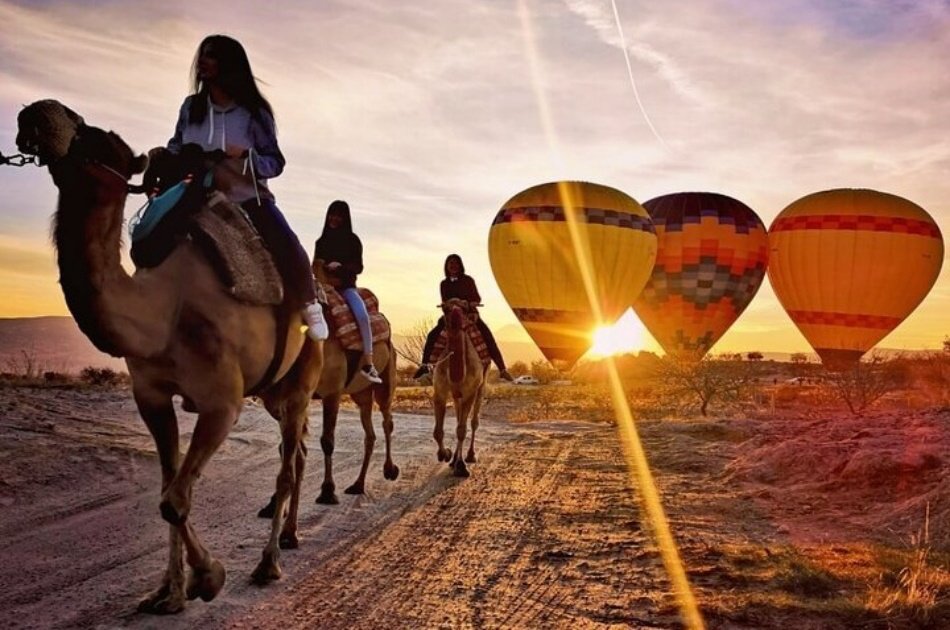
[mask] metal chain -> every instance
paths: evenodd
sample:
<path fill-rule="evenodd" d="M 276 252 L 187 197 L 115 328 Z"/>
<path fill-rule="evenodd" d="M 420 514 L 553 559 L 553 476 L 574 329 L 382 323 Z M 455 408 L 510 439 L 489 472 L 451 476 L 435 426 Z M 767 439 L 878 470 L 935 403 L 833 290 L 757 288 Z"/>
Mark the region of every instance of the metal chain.
<path fill-rule="evenodd" d="M 4 156 L 0 151 L 0 165 L 8 165 L 17 167 L 21 167 L 30 164 L 37 164 L 37 156 L 31 155 L 18 154 L 10 156 Z"/>

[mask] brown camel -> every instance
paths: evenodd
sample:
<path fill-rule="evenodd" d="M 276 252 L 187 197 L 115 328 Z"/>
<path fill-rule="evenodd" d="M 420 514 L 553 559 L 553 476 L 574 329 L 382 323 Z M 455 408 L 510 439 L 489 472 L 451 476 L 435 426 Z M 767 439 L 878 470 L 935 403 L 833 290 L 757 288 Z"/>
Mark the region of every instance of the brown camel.
<path fill-rule="evenodd" d="M 155 441 L 162 471 L 161 516 L 170 524 L 168 566 L 160 586 L 141 600 L 138 610 L 153 613 L 173 613 L 182 610 L 186 598 L 214 599 L 225 582 L 226 570 L 201 543 L 190 519 L 193 486 L 207 463 L 237 421 L 246 393 L 265 376 L 281 336 L 274 307 L 246 305 L 230 297 L 203 253 L 190 241 L 183 241 L 160 266 L 127 275 L 120 263 L 120 238 L 129 177 L 144 170 L 147 159 L 136 156 L 118 135 L 85 125 L 81 117 L 55 101 L 39 101 L 19 114 L 17 144 L 21 151 L 37 155 L 48 168 L 59 191 L 54 233 L 61 283 L 68 307 L 82 330 L 100 350 L 126 359 L 136 405 Z M 283 360 L 276 373 L 277 384 L 262 393 L 266 406 L 280 422 L 284 455 L 277 483 L 278 508 L 272 522 L 271 535 L 253 577 L 259 583 L 280 577 L 279 548 L 296 546 L 296 521 L 284 518 L 286 501 L 291 498 L 290 514 L 296 517 L 296 483 L 303 474 L 303 444 L 309 400 L 321 373 L 321 348 L 311 342 L 295 364 L 304 342 L 299 317 L 293 314 L 287 327 Z M 192 438 L 183 459 L 179 451 L 179 431 L 173 400 L 179 394 L 188 408 L 199 413 Z M 186 582 L 182 553 L 192 570 Z"/>
<path fill-rule="evenodd" d="M 476 463 L 474 444 L 479 421 L 479 415 L 489 364 L 481 360 L 467 330 L 472 316 L 477 316 L 466 301 L 454 298 L 441 305 L 445 315 L 445 331 L 448 343 L 445 356 L 436 364 L 433 375 L 435 419 L 434 439 L 437 443 L 439 461 L 448 461 L 456 477 L 469 477 L 466 463 Z M 443 445 L 445 416 L 448 397 L 452 397 L 457 419 L 457 446 L 453 453 Z M 462 455 L 469 413 L 471 413 L 472 436 L 468 452 L 463 461 Z"/>
<path fill-rule="evenodd" d="M 391 438 L 394 426 L 391 409 L 397 380 L 396 367 L 396 357 L 391 340 L 376 342 L 373 348 L 373 361 L 383 382 L 379 384 L 371 384 L 353 371 L 353 361 L 359 357 L 350 350 L 350 358 L 338 339 L 332 335 L 323 345 L 323 371 L 313 396 L 321 398 L 323 413 L 323 427 L 320 442 L 324 454 L 325 476 L 316 502 L 320 504 L 338 504 L 339 500 L 335 492 L 336 488 L 332 470 L 332 457 L 335 445 L 335 432 L 340 403 L 344 395 L 348 395 L 357 404 L 364 433 L 364 453 L 361 468 L 356 481 L 343 491 L 347 494 L 362 495 L 365 491 L 365 480 L 376 439 L 372 418 L 374 398 L 382 414 L 386 453 L 383 471 L 385 480 L 397 480 L 400 468 L 393 463 L 391 453 Z M 329 286 L 329 280 L 321 260 L 315 260 L 313 266 L 315 277 L 320 285 Z M 276 507 L 276 495 L 272 495 L 269 503 L 258 512 L 260 518 L 272 518 Z M 294 496 L 299 496 L 299 486 L 294 490 Z"/>

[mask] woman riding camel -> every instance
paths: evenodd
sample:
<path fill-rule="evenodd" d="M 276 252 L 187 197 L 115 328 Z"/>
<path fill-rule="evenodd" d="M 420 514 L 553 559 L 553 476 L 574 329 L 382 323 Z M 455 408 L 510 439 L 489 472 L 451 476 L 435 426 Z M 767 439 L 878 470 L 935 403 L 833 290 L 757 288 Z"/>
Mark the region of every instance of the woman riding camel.
<path fill-rule="evenodd" d="M 280 175 L 286 163 L 278 145 L 272 107 L 258 89 L 245 50 L 238 41 L 223 35 L 210 35 L 200 43 L 192 69 L 194 92 L 183 102 L 174 135 L 167 144 L 168 151 L 178 154 L 186 144 L 196 144 L 206 151 L 221 151 L 226 157 L 218 168 L 229 168 L 241 174 L 246 185 L 233 186 L 227 193 L 230 200 L 241 205 L 267 245 L 288 292 L 288 302 L 302 309 L 301 314 L 308 327 L 308 335 L 315 340 L 327 339 L 328 328 L 316 295 L 309 258 L 297 237 L 276 205 L 274 196 L 266 186 L 266 180 Z"/>
<path fill-rule="evenodd" d="M 363 350 L 360 373 L 371 383 L 380 384 L 382 380 L 373 364 L 373 341 L 369 315 L 364 302 L 356 287 L 356 278 L 363 270 L 361 239 L 353 232 L 349 205 L 344 201 L 336 200 L 328 207 L 322 234 L 316 242 L 313 257 L 316 264 L 322 260 L 324 269 L 332 279 L 331 283 L 342 296 L 356 319 L 360 331 Z"/>
<path fill-rule="evenodd" d="M 464 266 L 461 257 L 457 254 L 450 254 L 446 259 L 444 265 L 444 273 L 445 277 L 440 284 L 440 292 L 443 303 L 454 297 L 468 302 L 473 311 L 481 300 L 474 279 L 465 273 Z M 479 316 L 475 322 L 487 346 L 490 356 L 497 367 L 501 378 L 512 382 L 512 377 L 506 368 L 504 360 L 491 331 Z M 430 374 L 432 367 L 430 363 L 433 349 L 445 325 L 444 317 L 440 317 L 436 325 L 427 336 L 423 352 L 422 363 L 413 378 L 418 379 Z"/>

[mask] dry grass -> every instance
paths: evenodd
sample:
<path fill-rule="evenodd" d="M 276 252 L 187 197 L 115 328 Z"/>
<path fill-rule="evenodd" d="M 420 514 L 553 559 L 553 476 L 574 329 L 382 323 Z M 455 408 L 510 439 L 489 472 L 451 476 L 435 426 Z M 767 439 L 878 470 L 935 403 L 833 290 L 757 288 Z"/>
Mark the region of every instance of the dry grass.
<path fill-rule="evenodd" d="M 934 566 L 932 558 L 933 553 L 930 544 L 929 519 L 929 504 L 922 531 L 912 537 L 910 550 L 899 555 L 897 563 L 892 559 L 886 563 L 890 565 L 888 570 L 883 571 L 871 585 L 867 597 L 867 608 L 888 617 L 903 619 L 923 625 L 932 623 L 939 617 L 947 617 L 950 612 L 950 578 L 946 570 Z"/>

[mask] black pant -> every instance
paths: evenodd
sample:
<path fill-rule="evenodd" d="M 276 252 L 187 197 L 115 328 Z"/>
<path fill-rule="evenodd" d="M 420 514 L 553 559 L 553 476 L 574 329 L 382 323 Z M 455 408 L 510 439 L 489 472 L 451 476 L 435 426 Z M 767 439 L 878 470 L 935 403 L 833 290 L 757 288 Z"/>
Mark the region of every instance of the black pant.
<path fill-rule="evenodd" d="M 490 357 L 499 370 L 506 370 L 505 363 L 496 341 L 490 330 L 480 317 L 478 317 L 476 324 L 486 344 Z M 445 325 L 444 317 L 440 317 L 435 327 L 428 333 L 423 352 L 422 363 L 429 363 L 433 349 Z"/>
<path fill-rule="evenodd" d="M 297 308 L 316 300 L 316 294 L 310 260 L 303 246 L 272 199 L 262 198 L 260 206 L 254 198 L 241 204 L 259 233 L 272 256 L 276 267 L 283 281 L 285 290 L 285 302 Z"/>

